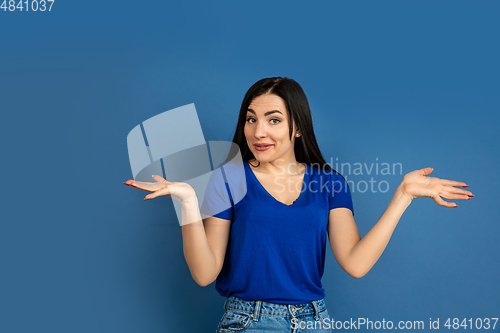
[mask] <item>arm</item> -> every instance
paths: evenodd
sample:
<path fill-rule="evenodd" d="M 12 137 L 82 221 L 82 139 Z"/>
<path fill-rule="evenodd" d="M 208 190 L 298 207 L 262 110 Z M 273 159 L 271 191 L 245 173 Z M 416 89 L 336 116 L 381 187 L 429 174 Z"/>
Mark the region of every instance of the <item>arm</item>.
<path fill-rule="evenodd" d="M 182 204 L 182 220 L 193 221 L 193 216 L 199 217 L 197 222 L 182 224 L 183 249 L 185 258 L 193 278 L 200 286 L 205 286 L 211 283 L 216 279 L 222 268 L 223 264 L 229 237 L 230 225 L 230 221 L 212 216 L 205 218 L 202 223 L 198 206 L 198 202 L 196 198 L 189 200 Z"/>
<path fill-rule="evenodd" d="M 192 276 L 195 281 L 201 286 L 205 286 L 211 283 L 216 279 L 222 268 L 229 236 L 230 226 L 230 220 L 222 219 L 210 216 L 206 218 L 202 221 L 195 191 L 189 184 L 178 182 L 169 182 L 159 176 L 154 175 L 155 183 L 142 182 L 131 180 L 123 183 L 125 184 L 146 191 L 154 192 L 145 196 L 145 200 L 149 200 L 164 195 L 177 200 L 181 205 L 182 219 L 181 223 L 182 227 L 183 247 L 184 255 Z"/>
<path fill-rule="evenodd" d="M 465 183 L 425 176 L 432 172 L 432 168 L 425 168 L 411 172 L 404 176 L 403 180 L 396 190 L 387 208 L 375 226 L 361 239 L 351 211 L 346 208 L 337 208 L 330 211 L 329 216 L 328 233 L 332 250 L 339 264 L 347 273 L 356 278 L 364 276 L 373 266 L 384 251 L 402 215 L 413 199 L 421 197 L 431 197 L 440 205 L 447 207 L 458 207 L 455 203 L 445 201 L 441 198 L 456 200 L 470 199 L 473 194 L 466 190 L 455 188 L 454 186 L 467 187 Z"/>

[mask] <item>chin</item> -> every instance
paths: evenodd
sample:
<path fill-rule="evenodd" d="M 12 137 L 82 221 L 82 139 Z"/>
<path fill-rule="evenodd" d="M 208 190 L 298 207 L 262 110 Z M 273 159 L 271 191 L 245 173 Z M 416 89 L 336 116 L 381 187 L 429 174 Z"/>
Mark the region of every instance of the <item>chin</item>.
<path fill-rule="evenodd" d="M 253 153 L 256 162 L 265 163 L 271 161 L 273 160 L 270 158 L 265 158 L 261 156 L 259 156 L 254 153 L 254 155 Z"/>
<path fill-rule="evenodd" d="M 257 162 L 264 163 L 270 163 L 275 161 L 280 158 L 279 157 L 271 156 L 267 157 L 257 156 L 254 154 L 254 157 Z"/>

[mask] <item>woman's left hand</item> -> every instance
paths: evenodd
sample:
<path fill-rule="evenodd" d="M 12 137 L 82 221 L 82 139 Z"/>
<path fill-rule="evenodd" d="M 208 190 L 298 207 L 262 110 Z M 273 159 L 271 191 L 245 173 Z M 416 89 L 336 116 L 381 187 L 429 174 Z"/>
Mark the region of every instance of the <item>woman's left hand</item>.
<path fill-rule="evenodd" d="M 416 198 L 425 197 L 430 197 L 438 204 L 447 207 L 458 207 L 458 205 L 453 202 L 444 201 L 443 199 L 456 200 L 467 200 L 474 196 L 470 191 L 457 188 L 458 187 L 468 187 L 468 185 L 462 182 L 443 179 L 432 177 L 427 177 L 434 169 L 429 167 L 413 171 L 405 175 L 401 184 L 400 187 L 404 195 L 412 200 Z"/>

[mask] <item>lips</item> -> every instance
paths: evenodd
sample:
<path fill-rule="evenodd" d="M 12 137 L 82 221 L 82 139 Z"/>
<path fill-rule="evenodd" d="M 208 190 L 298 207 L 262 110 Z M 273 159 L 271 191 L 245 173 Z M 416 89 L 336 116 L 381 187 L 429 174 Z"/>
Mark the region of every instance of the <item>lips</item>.
<path fill-rule="evenodd" d="M 267 150 L 274 145 L 270 144 L 254 144 L 255 149 L 258 151 L 263 151 Z"/>

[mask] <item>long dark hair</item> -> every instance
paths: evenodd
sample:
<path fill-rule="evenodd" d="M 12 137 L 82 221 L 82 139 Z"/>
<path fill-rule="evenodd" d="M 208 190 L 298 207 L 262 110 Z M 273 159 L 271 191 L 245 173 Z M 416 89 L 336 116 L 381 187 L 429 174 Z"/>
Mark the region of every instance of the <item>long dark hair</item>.
<path fill-rule="evenodd" d="M 289 131 L 290 141 L 292 138 L 293 127 L 295 122 L 302 136 L 296 138 L 294 146 L 295 158 L 300 163 L 318 167 L 324 170 L 328 170 L 339 173 L 329 166 L 325 161 L 320 150 L 314 133 L 311 112 L 307 98 L 301 86 L 295 80 L 284 77 L 272 77 L 262 79 L 253 84 L 246 93 L 242 103 L 234 136 L 233 142 L 237 144 L 240 149 L 243 161 L 247 162 L 255 158 L 248 146 L 244 132 L 244 128 L 246 121 L 246 116 L 248 108 L 253 99 L 264 94 L 274 94 L 282 98 L 285 102 L 289 115 Z"/>

